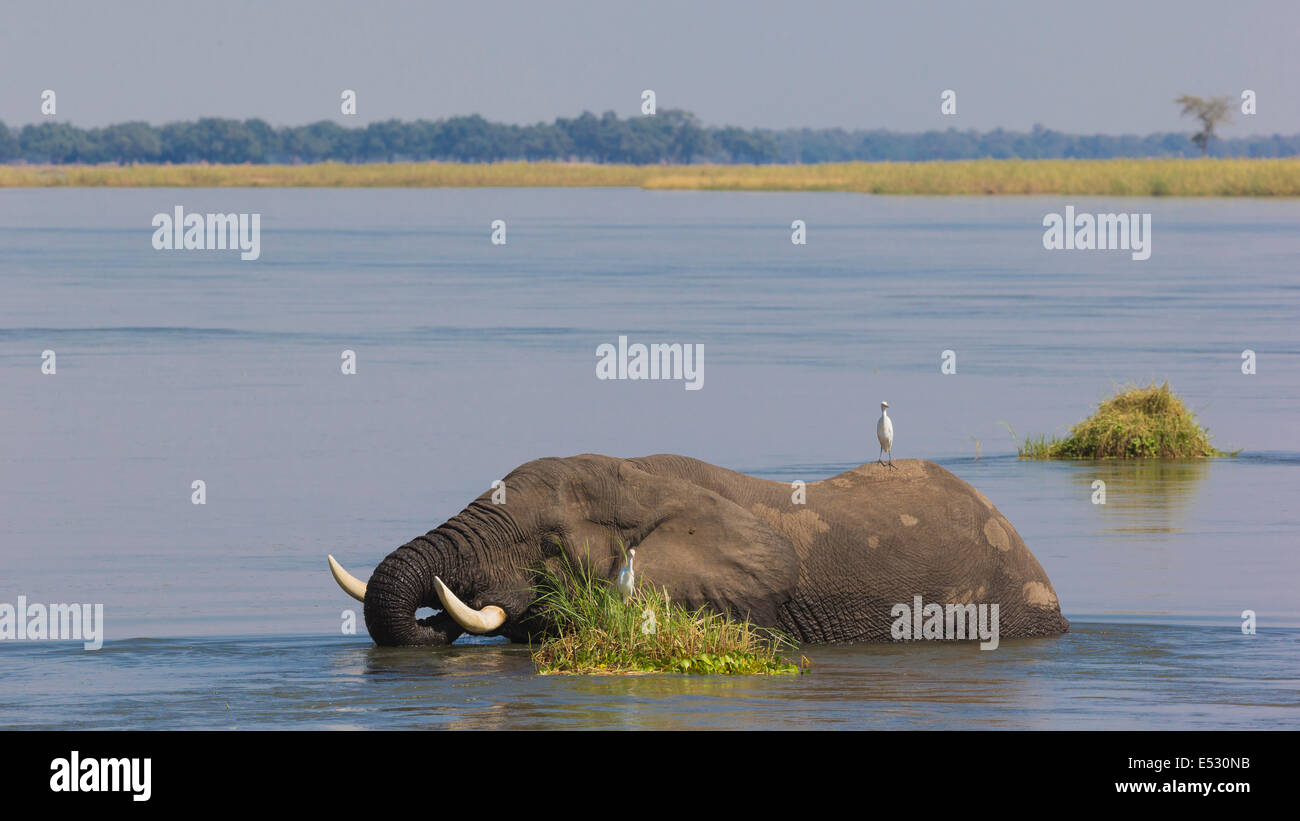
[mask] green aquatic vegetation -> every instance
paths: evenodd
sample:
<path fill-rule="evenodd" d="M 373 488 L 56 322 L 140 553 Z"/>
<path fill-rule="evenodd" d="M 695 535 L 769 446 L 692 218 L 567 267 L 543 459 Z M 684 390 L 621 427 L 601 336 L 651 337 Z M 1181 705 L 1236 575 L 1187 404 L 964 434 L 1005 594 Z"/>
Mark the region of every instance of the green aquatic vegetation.
<path fill-rule="evenodd" d="M 1211 444 L 1209 431 L 1198 423 L 1195 416 L 1166 383 L 1145 386 L 1127 385 L 1117 390 L 1114 396 L 1100 403 L 1095 413 L 1072 427 L 1068 437 L 1037 436 L 1027 439 L 1019 448 L 1020 457 L 1041 459 L 1100 458 L 1131 459 L 1154 458 L 1164 459 L 1233 456 L 1240 451 L 1222 452 Z"/>
<path fill-rule="evenodd" d="M 796 647 L 785 635 L 703 607 L 693 610 L 672 601 L 667 592 L 641 583 L 626 602 L 610 582 L 596 575 L 589 562 L 571 562 L 562 550 L 561 557 L 540 572 L 534 590 L 549 630 L 531 652 L 538 673 L 599 674 L 671 673 L 718 675 L 751 675 L 796 674 L 802 669 L 778 654 Z"/>

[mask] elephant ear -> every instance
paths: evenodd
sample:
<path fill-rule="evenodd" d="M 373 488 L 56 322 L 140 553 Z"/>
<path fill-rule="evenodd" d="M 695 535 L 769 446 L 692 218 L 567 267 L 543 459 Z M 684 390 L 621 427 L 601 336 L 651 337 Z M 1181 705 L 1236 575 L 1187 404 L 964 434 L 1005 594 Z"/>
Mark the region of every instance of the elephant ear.
<path fill-rule="evenodd" d="M 633 546 L 638 585 L 666 586 L 674 600 L 693 608 L 706 604 L 719 606 L 763 626 L 777 626 L 777 608 L 792 597 L 798 580 L 800 561 L 793 544 L 757 516 L 711 489 L 681 478 L 650 473 L 625 461 L 620 465 L 618 486 L 622 504 L 631 505 L 643 527 Z"/>

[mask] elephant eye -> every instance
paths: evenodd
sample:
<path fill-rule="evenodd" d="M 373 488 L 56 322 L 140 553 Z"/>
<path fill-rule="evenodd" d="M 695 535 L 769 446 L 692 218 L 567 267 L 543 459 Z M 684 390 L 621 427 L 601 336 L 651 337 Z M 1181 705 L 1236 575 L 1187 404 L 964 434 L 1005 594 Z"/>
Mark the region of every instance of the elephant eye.
<path fill-rule="evenodd" d="M 554 535 L 550 535 L 543 539 L 542 546 L 543 555 L 547 557 L 553 557 L 558 556 L 561 552 L 561 544 L 558 536 Z"/>

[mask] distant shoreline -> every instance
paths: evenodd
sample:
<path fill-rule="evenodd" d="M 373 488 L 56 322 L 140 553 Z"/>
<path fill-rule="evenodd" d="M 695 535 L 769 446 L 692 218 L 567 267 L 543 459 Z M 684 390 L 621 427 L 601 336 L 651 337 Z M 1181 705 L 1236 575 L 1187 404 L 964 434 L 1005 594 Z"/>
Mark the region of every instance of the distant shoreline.
<path fill-rule="evenodd" d="M 916 162 L 861 162 L 806 165 L 628 165 L 550 162 L 451 163 L 438 162 L 348 164 L 332 162 L 294 165 L 0 165 L 0 188 L 79 187 L 313 187 L 333 188 L 548 187 L 637 187 L 649 190 L 840 192 L 886 195 L 1062 195 L 1209 197 L 1300 197 L 1300 159 L 1179 158 L 1171 159 L 1045 160 L 976 160 Z"/>

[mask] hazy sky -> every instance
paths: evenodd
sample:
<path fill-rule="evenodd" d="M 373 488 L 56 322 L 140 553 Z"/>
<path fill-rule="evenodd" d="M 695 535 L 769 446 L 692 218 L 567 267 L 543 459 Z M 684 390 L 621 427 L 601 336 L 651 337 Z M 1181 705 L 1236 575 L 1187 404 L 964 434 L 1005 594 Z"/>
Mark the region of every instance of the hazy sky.
<path fill-rule="evenodd" d="M 478 113 L 492 120 L 522 123 L 613 109 L 622 116 L 638 115 L 641 89 L 655 89 L 660 107 L 686 108 L 711 125 L 883 128 L 911 131 L 933 128 L 1026 129 L 1036 123 L 1073 133 L 1140 133 L 1191 129 L 1171 100 L 1180 93 L 1239 96 L 1246 87 L 1258 94 L 1258 113 L 1223 128 L 1224 136 L 1300 132 L 1300 3 L 1187 0 L 892 2 L 676 2 L 381 2 L 75 2 L 6 0 L 0 20 L 0 119 L 11 125 L 39 121 L 41 90 L 57 91 L 57 119 L 88 126 L 139 119 L 156 123 L 202 116 L 260 117 L 280 126 L 331 118 L 356 125 L 387 118 L 416 119 Z M 358 116 L 341 117 L 338 97 L 345 87 L 358 91 Z M 946 87 L 958 91 L 957 117 L 940 116 L 938 95 Z"/>

